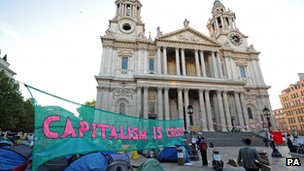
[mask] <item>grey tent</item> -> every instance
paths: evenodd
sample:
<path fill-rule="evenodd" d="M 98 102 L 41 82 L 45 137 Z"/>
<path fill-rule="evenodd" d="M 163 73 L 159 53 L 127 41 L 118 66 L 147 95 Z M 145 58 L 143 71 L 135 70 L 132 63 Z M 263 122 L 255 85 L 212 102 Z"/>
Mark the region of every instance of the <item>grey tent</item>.
<path fill-rule="evenodd" d="M 136 170 L 139 171 L 165 171 L 161 164 L 155 159 L 152 158 L 147 160 L 141 165 L 140 165 L 138 169 Z"/>

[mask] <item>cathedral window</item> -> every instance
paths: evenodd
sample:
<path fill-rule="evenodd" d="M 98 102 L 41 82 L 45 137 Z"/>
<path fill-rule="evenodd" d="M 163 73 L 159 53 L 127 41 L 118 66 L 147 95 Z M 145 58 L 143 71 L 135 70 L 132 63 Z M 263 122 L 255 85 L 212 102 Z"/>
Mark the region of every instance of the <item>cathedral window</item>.
<path fill-rule="evenodd" d="M 247 108 L 249 119 L 253 119 L 253 116 L 251 108 Z"/>
<path fill-rule="evenodd" d="M 154 67 L 155 64 L 154 59 L 149 59 L 149 73 L 154 73 L 154 71 L 155 65 Z"/>
<path fill-rule="evenodd" d="M 240 72 L 241 78 L 244 78 L 242 79 L 246 78 L 246 74 L 245 67 L 243 66 L 238 67 L 240 68 Z"/>
<path fill-rule="evenodd" d="M 217 21 L 219 28 L 222 28 L 221 18 L 219 17 L 217 17 Z"/>
<path fill-rule="evenodd" d="M 125 114 L 126 112 L 126 104 L 124 103 L 120 103 L 119 108 L 119 113 L 121 114 Z"/>
<path fill-rule="evenodd" d="M 131 9 L 130 5 L 127 5 L 127 9 L 126 14 L 128 16 L 130 16 L 131 10 Z"/>
<path fill-rule="evenodd" d="M 121 69 L 123 70 L 127 70 L 128 68 L 128 57 L 122 57 Z"/>

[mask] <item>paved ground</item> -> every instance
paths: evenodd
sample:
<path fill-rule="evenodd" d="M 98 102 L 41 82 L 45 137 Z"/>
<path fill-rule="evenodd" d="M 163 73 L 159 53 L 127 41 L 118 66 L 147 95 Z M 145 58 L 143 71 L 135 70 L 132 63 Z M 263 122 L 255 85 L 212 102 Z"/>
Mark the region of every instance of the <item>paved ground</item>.
<path fill-rule="evenodd" d="M 279 146 L 278 149 L 280 153 L 281 153 L 283 157 L 281 158 L 277 158 L 271 157 L 272 150 L 271 148 L 261 147 L 257 147 L 255 148 L 259 151 L 261 150 L 267 152 L 268 160 L 269 158 L 270 166 L 272 171 L 304 171 L 304 158 L 303 154 L 302 156 L 295 154 L 291 154 L 286 146 Z M 192 171 L 213 170 L 211 163 L 212 157 L 211 159 L 212 151 L 214 149 L 208 149 L 208 159 L 210 164 L 207 167 L 203 167 L 201 161 L 193 161 L 192 160 L 191 165 L 187 165 L 181 166 L 176 163 L 162 163 L 162 165 L 166 171 Z M 235 159 L 237 158 L 237 154 L 240 147 L 217 147 L 219 148 L 215 148 L 220 151 L 223 160 L 225 164 L 223 170 L 226 171 L 242 171 L 246 170 L 241 167 L 234 167 L 230 165 L 226 164 L 229 159 Z M 295 157 L 300 159 L 301 165 L 302 166 L 295 167 L 297 166 L 290 167 L 292 166 L 286 166 L 286 158 L 290 158 L 288 157 Z M 136 162 L 140 163 L 144 161 L 144 159 L 140 159 Z"/>

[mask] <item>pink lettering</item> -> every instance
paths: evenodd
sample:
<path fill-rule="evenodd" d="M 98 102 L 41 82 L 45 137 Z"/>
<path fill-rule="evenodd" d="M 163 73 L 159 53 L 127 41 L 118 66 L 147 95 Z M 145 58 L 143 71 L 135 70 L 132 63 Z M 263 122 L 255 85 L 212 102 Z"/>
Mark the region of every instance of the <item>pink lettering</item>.
<path fill-rule="evenodd" d="M 51 138 L 54 139 L 58 138 L 58 134 L 57 132 L 53 132 L 50 130 L 50 126 L 51 122 L 60 121 L 60 116 L 49 116 L 44 120 L 43 125 L 43 132 L 47 138 Z"/>
<path fill-rule="evenodd" d="M 90 127 L 87 121 L 82 121 L 78 124 L 80 124 L 80 126 L 78 130 L 79 134 L 80 139 L 81 138 L 84 137 L 84 132 L 85 132 L 89 131 Z"/>
<path fill-rule="evenodd" d="M 108 129 L 110 127 L 109 124 L 98 124 L 98 128 L 102 129 L 101 130 L 102 139 L 105 139 L 106 137 L 106 129 Z"/>
<path fill-rule="evenodd" d="M 75 130 L 74 129 L 72 123 L 68 117 L 66 123 L 65 127 L 64 132 L 61 136 L 61 138 L 65 138 L 71 135 L 74 139 L 76 136 Z"/>
<path fill-rule="evenodd" d="M 112 139 L 114 136 L 114 139 L 118 139 L 117 131 L 116 130 L 113 124 L 112 127 L 110 135 L 108 138 L 108 139 Z"/>
<path fill-rule="evenodd" d="M 139 130 L 139 138 L 142 139 L 147 139 L 147 131 L 145 130 L 143 131 Z"/>

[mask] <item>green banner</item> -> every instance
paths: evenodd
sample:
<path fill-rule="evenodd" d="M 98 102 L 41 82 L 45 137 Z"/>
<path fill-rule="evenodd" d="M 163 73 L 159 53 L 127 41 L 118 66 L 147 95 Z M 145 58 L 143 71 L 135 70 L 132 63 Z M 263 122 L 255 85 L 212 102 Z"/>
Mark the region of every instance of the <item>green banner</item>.
<path fill-rule="evenodd" d="M 83 154 L 95 151 L 113 151 L 117 152 L 126 151 L 150 149 L 179 144 L 181 143 L 184 137 L 183 120 L 156 120 L 139 118 L 97 109 L 76 103 L 40 90 L 25 84 L 34 99 L 35 117 L 35 134 L 33 154 L 33 170 L 37 170 L 38 166 L 49 160 L 60 157 L 72 154 Z"/>

